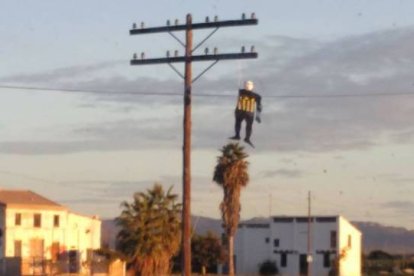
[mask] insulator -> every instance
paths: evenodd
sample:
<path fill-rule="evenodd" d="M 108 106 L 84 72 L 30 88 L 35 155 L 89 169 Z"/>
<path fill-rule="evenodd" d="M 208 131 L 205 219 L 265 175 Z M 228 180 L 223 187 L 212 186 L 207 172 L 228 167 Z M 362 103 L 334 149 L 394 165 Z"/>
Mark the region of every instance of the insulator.
<path fill-rule="evenodd" d="M 242 46 L 241 48 L 241 52 L 244 53 L 245 53 L 245 46 Z"/>
<path fill-rule="evenodd" d="M 251 19 L 256 19 L 256 16 L 254 12 L 252 13 L 251 14 Z"/>
<path fill-rule="evenodd" d="M 174 52 L 174 56 L 177 57 L 178 57 L 178 50 L 175 50 Z"/>
<path fill-rule="evenodd" d="M 218 54 L 218 50 L 216 46 L 214 49 L 214 55 L 217 55 Z"/>
<path fill-rule="evenodd" d="M 166 55 L 169 59 L 170 55 L 170 51 L 167 51 L 166 54 Z"/>
<path fill-rule="evenodd" d="M 255 46 L 252 45 L 250 50 L 253 54 L 255 51 Z"/>
<path fill-rule="evenodd" d="M 132 29 L 136 29 L 137 27 L 136 23 L 133 23 L 132 28 Z"/>
<path fill-rule="evenodd" d="M 137 54 L 135 52 L 133 55 L 133 59 L 136 60 L 137 58 Z"/>
<path fill-rule="evenodd" d="M 175 19 L 175 25 L 178 25 L 179 24 L 179 20 L 177 19 Z"/>
<path fill-rule="evenodd" d="M 218 17 L 217 14 L 214 18 L 214 21 L 217 22 L 218 21 Z"/>
<path fill-rule="evenodd" d="M 209 23 L 209 19 L 208 15 L 205 19 L 205 22 L 208 23 Z"/>
<path fill-rule="evenodd" d="M 142 30 L 145 26 L 144 22 L 141 22 L 141 26 L 140 24 L 141 28 Z"/>
<path fill-rule="evenodd" d="M 145 53 L 143 52 L 141 52 L 141 59 L 145 59 Z"/>
<path fill-rule="evenodd" d="M 204 51 L 206 55 L 208 54 L 209 50 L 208 48 L 205 48 L 205 51 Z"/>
<path fill-rule="evenodd" d="M 246 18 L 246 17 L 245 13 L 242 13 L 242 20 L 245 20 Z"/>
<path fill-rule="evenodd" d="M 170 20 L 167 20 L 166 24 L 168 25 L 166 26 L 170 26 Z"/>

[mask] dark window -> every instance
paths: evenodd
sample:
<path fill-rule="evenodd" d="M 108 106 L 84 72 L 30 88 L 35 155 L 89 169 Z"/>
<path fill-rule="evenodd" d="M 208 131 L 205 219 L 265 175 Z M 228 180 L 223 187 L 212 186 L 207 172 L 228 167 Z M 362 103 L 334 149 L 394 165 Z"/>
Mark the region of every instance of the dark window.
<path fill-rule="evenodd" d="M 315 221 L 320 222 L 336 222 L 337 218 L 336 220 L 336 217 L 320 217 L 315 219 L 317 220 Z"/>
<path fill-rule="evenodd" d="M 36 227 L 41 227 L 41 214 L 34 214 L 34 222 L 33 226 Z"/>
<path fill-rule="evenodd" d="M 279 247 L 280 241 L 279 243 L 279 239 L 274 239 L 274 247 Z"/>
<path fill-rule="evenodd" d="M 351 235 L 348 235 L 348 247 L 351 248 L 352 246 L 352 239 Z"/>
<path fill-rule="evenodd" d="M 335 231 L 331 231 L 330 234 L 330 240 L 331 248 L 336 248 L 337 246 L 337 232 Z"/>
<path fill-rule="evenodd" d="M 286 267 L 287 265 L 287 254 L 285 253 L 281 253 L 281 267 Z"/>
<path fill-rule="evenodd" d="M 54 215 L 54 227 L 59 227 L 60 225 L 60 219 L 59 215 Z"/>
<path fill-rule="evenodd" d="M 15 224 L 16 226 L 21 225 L 21 213 L 16 213 L 15 216 Z"/>
<path fill-rule="evenodd" d="M 330 266 L 330 254 L 328 253 L 324 253 L 323 256 L 323 265 L 325 268 L 329 268 Z"/>
<path fill-rule="evenodd" d="M 292 218 L 286 218 L 282 217 L 276 218 L 278 217 L 274 218 L 273 217 L 273 222 L 284 223 L 288 223 L 293 222 L 294 219 Z"/>
<path fill-rule="evenodd" d="M 265 243 L 269 243 L 270 239 L 268 237 L 266 238 L 265 239 Z"/>

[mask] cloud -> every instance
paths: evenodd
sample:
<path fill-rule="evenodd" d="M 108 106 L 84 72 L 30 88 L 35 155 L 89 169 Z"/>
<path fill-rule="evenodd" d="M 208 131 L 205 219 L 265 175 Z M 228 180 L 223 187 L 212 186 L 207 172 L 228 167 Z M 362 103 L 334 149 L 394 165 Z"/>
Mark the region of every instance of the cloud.
<path fill-rule="evenodd" d="M 344 97 L 340 95 L 371 95 L 380 93 L 397 94 L 412 93 L 414 85 L 414 28 L 403 28 L 349 37 L 327 42 L 315 41 L 277 36 L 266 37 L 261 43 L 255 43 L 261 57 L 238 70 L 233 64 L 218 68 L 217 73 L 206 76 L 194 85 L 193 114 L 193 140 L 195 148 L 219 148 L 233 132 L 234 118 L 233 112 L 237 86 L 237 73 L 243 72 L 243 77 L 255 80 L 257 89 L 263 96 L 264 111 L 262 124 L 255 124 L 253 138 L 259 152 L 276 150 L 280 152 L 320 152 L 350 150 L 365 150 L 385 141 L 392 143 L 410 143 L 414 141 L 414 127 L 411 120 L 414 116 L 413 96 L 384 96 Z M 56 153 L 95 150 L 136 149 L 151 146 L 174 146 L 181 145 L 182 112 L 162 114 L 165 106 L 182 107 L 182 96 L 162 97 L 138 96 L 141 92 L 168 93 L 175 94 L 182 91 L 182 81 L 175 79 L 162 79 L 155 77 L 145 77 L 131 78 L 117 74 L 109 76 L 96 75 L 86 79 L 69 79 L 64 76 L 77 70 L 67 68 L 42 75 L 26 76 L 25 80 L 35 79 L 44 80 L 46 75 L 55 81 L 76 89 L 104 90 L 108 93 L 95 93 L 89 100 L 89 107 L 99 105 L 103 101 L 114 102 L 125 108 L 125 112 L 137 114 L 144 107 L 149 107 L 154 111 L 142 120 L 117 120 L 86 125 L 75 128 L 72 132 L 86 136 L 84 141 L 61 142 L 51 141 L 39 142 L 13 141 L 0 143 L 0 152 L 38 154 L 43 152 Z M 234 95 L 222 97 L 198 97 L 196 93 Z M 303 95 L 315 98 L 304 98 L 274 97 L 278 95 Z M 92 67 L 90 71 L 104 71 L 110 64 Z M 318 95 L 329 95 L 333 97 L 323 98 Z"/>
<path fill-rule="evenodd" d="M 414 183 L 414 178 L 412 177 L 408 177 L 403 175 L 393 174 L 381 174 L 376 177 L 377 178 L 380 180 L 382 180 L 394 185 L 397 184 L 410 184 Z M 394 157 L 392 154 L 390 157 Z"/>
<path fill-rule="evenodd" d="M 273 178 L 277 177 L 290 178 L 298 178 L 302 177 L 305 173 L 301 171 L 297 170 L 283 169 L 279 169 L 275 170 L 269 170 L 261 172 L 260 175 L 265 178 Z"/>
<path fill-rule="evenodd" d="M 381 204 L 381 207 L 394 210 L 395 211 L 399 213 L 410 214 L 412 214 L 414 209 L 414 202 L 408 201 L 392 201 Z"/>
<path fill-rule="evenodd" d="M 70 79 L 80 78 L 78 77 L 84 78 L 85 76 L 89 76 L 95 73 L 101 72 L 119 65 L 127 63 L 127 61 L 111 61 L 109 62 L 103 62 L 95 64 L 74 66 L 58 68 L 50 71 L 28 74 L 19 74 L 10 76 L 2 77 L 0 79 L 1 82 L 13 82 L 33 84 L 44 83 L 50 84 L 51 83 L 59 83 L 59 81 L 66 81 Z"/>

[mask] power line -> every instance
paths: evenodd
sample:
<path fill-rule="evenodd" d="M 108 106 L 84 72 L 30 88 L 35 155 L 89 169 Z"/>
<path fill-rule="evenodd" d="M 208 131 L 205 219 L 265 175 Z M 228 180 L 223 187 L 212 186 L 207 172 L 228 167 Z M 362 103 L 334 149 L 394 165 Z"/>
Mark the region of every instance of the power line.
<path fill-rule="evenodd" d="M 96 94 L 119 95 L 129 95 L 152 96 L 162 96 L 169 97 L 178 96 L 182 97 L 184 95 L 182 93 L 170 92 L 143 92 L 119 91 L 109 90 L 87 89 L 80 89 L 58 88 L 45 87 L 27 86 L 21 86 L 1 85 L 0 83 L 0 89 L 23 90 L 57 92 L 91 93 Z M 389 93 L 381 92 L 376 93 L 362 94 L 324 94 L 302 95 L 290 95 L 286 94 L 274 95 L 262 95 L 263 98 L 275 98 L 273 99 L 281 98 L 285 99 L 316 98 L 366 98 L 379 97 L 414 96 L 414 93 L 408 92 Z M 223 94 L 201 93 L 197 93 L 192 96 L 199 97 L 235 97 L 235 94 Z"/>

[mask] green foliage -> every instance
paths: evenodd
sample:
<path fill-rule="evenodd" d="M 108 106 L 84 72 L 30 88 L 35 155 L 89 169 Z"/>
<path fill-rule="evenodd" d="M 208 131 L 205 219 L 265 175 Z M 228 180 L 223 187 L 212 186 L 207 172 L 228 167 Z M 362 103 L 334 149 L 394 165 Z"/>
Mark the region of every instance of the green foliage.
<path fill-rule="evenodd" d="M 394 259 L 393 255 L 390 254 L 384 251 L 380 250 L 375 250 L 370 252 L 367 258 L 370 260 L 390 260 Z"/>
<path fill-rule="evenodd" d="M 121 205 L 123 209 L 120 215 L 116 220 L 121 229 L 117 236 L 117 249 L 125 255 L 135 271 L 137 275 L 163 275 L 168 273 L 171 267 L 170 260 L 179 251 L 181 230 L 180 226 L 181 204 L 176 204 L 177 195 L 171 193 L 172 187 L 165 193 L 161 185 L 155 184 L 152 189 L 148 189 L 146 193 L 139 192 L 134 194 L 134 200 L 130 203 L 124 201 Z"/>
<path fill-rule="evenodd" d="M 244 148 L 237 143 L 229 143 L 222 148 L 221 151 L 222 155 L 218 157 L 217 164 L 214 172 L 213 179 L 218 185 L 222 186 L 224 194 L 223 200 L 220 206 L 225 231 L 228 236 L 233 236 L 236 232 L 240 216 L 240 194 L 241 188 L 246 186 L 249 180 L 248 167 L 248 163 L 245 159 L 249 156 L 244 152 Z"/>
<path fill-rule="evenodd" d="M 240 162 L 244 163 L 246 170 L 248 163 L 243 161 L 249 156 L 244 152 L 244 148 L 237 143 L 230 143 L 226 145 L 221 149 L 222 155 L 218 157 L 217 163 L 214 174 L 213 179 L 218 185 L 223 186 L 231 185 L 233 183 L 229 183 L 228 178 L 232 176 L 228 173 L 233 170 L 234 170 Z M 247 173 L 242 175 L 244 182 L 243 180 L 244 187 L 248 182 L 248 177 Z"/>
<path fill-rule="evenodd" d="M 261 265 L 260 263 L 259 270 L 259 274 L 262 275 L 276 275 L 279 273 L 278 268 L 276 264 L 276 262 L 270 260 L 266 260 L 268 261 L 264 261 Z"/>
<path fill-rule="evenodd" d="M 248 163 L 245 159 L 249 156 L 244 152 L 244 148 L 237 143 L 230 143 L 221 148 L 221 156 L 218 157 L 217 163 L 214 171 L 213 180 L 223 188 L 223 199 L 220 205 L 220 209 L 222 216 L 224 231 L 228 238 L 228 257 L 229 275 L 234 275 L 233 252 L 233 241 L 238 225 L 240 218 L 240 209 L 241 211 L 240 197 L 241 189 L 247 185 L 249 181 L 248 167 Z"/>
<path fill-rule="evenodd" d="M 193 267 L 204 267 L 206 268 L 211 267 L 223 262 L 225 257 L 225 253 L 223 247 L 222 247 L 220 238 L 214 234 L 209 232 L 205 235 L 194 235 L 191 243 L 192 249 L 192 253 Z"/>

